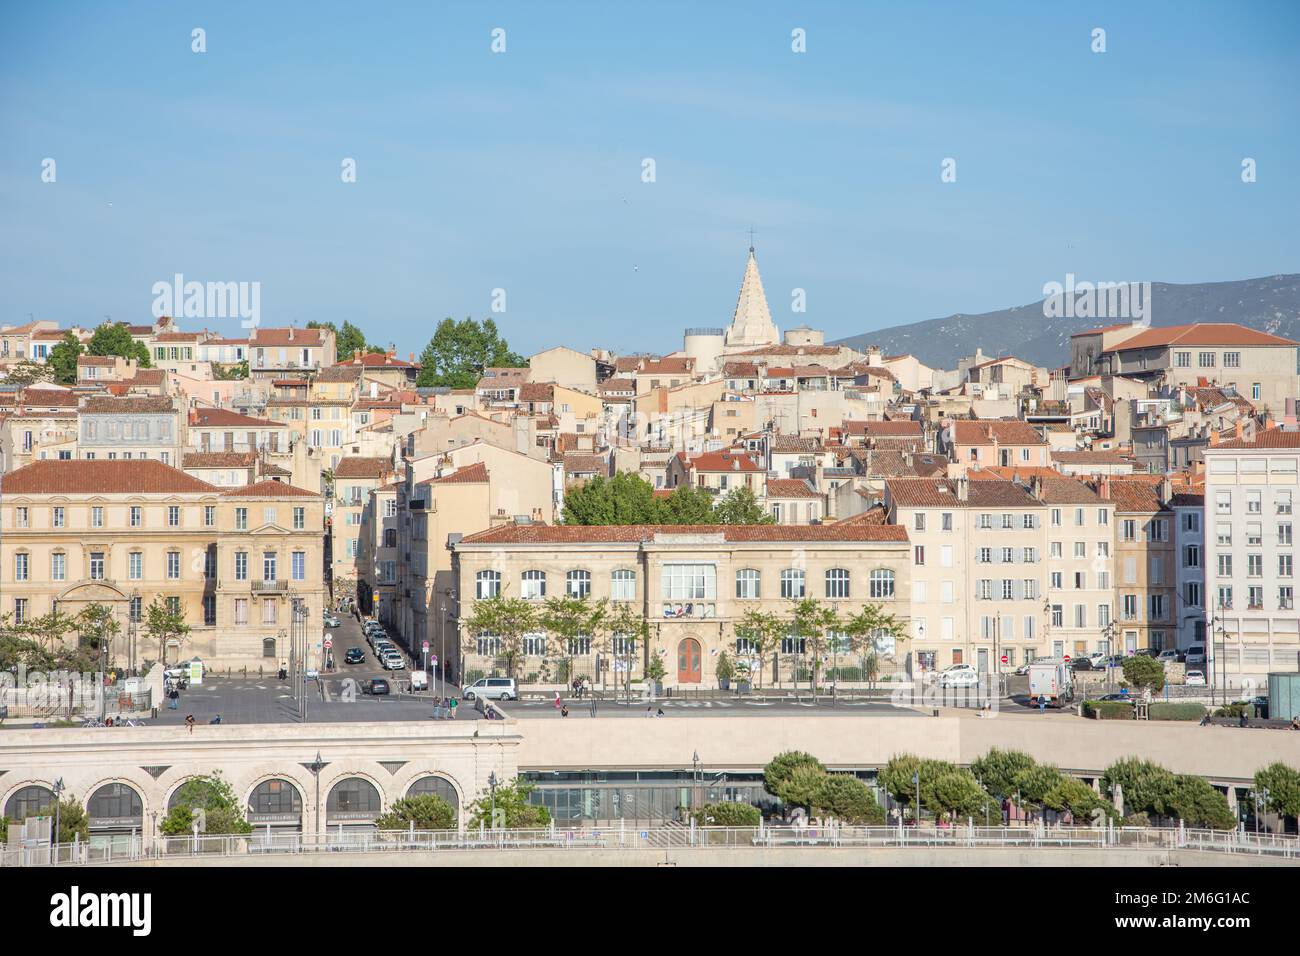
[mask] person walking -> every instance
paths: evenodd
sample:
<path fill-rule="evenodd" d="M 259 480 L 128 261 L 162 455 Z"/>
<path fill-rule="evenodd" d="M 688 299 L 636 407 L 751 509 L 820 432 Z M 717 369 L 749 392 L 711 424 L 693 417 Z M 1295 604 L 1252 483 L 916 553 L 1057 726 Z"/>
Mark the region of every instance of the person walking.
<path fill-rule="evenodd" d="M 557 712 L 561 711 L 563 705 L 560 693 L 556 691 L 554 700 L 553 704 L 555 709 Z"/>
<path fill-rule="evenodd" d="M 567 705 L 563 705 L 560 712 L 562 718 L 567 718 L 569 715 L 569 711 Z"/>
<path fill-rule="evenodd" d="M 449 705 L 450 716 L 454 721 L 456 718 L 456 711 L 458 707 L 458 700 L 454 695 L 450 698 Z"/>
<path fill-rule="evenodd" d="M 1045 714 L 1047 703 L 1047 696 L 1044 694 L 1040 695 L 1038 703 L 1040 712 L 1040 714 Z"/>
<path fill-rule="evenodd" d="M 647 706 L 645 716 L 648 718 L 653 718 L 655 715 L 653 706 Z"/>
<path fill-rule="evenodd" d="M 195 719 L 192 713 L 185 718 L 185 724 L 187 725 L 189 733 L 192 735 L 195 723 Z"/>

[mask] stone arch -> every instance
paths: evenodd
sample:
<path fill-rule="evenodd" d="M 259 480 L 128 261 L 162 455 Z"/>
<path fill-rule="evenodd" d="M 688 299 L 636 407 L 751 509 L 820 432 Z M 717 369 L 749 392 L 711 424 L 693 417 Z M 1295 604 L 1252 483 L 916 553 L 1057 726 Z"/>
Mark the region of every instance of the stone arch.
<path fill-rule="evenodd" d="M 437 777 L 448 783 L 456 798 L 456 802 L 452 808 L 456 811 L 458 823 L 463 825 L 468 805 L 472 800 L 467 797 L 465 787 L 457 776 L 445 769 L 416 764 L 405 767 L 401 773 L 395 777 L 391 788 L 392 798 L 391 802 L 407 796 L 413 786 L 426 777 Z"/>
<path fill-rule="evenodd" d="M 38 788 L 49 795 L 49 806 L 53 807 L 54 795 L 52 783 L 41 780 L 28 780 L 18 783 L 4 794 L 3 798 L 0 802 L 0 815 L 7 816 L 15 820 L 22 819 L 15 814 L 16 807 L 11 806 L 16 799 L 30 789 Z"/>

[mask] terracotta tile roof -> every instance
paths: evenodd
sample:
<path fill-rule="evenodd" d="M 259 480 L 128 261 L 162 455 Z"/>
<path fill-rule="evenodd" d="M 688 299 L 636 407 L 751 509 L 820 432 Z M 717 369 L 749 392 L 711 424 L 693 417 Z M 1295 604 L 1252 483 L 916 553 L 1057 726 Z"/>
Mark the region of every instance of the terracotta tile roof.
<path fill-rule="evenodd" d="M 768 479 L 766 494 L 768 498 L 822 498 L 821 494 L 813 489 L 811 485 L 804 479 Z"/>
<path fill-rule="evenodd" d="M 1072 333 L 1071 338 L 1075 337 L 1093 335 L 1114 331 L 1117 331 L 1131 327 L 1131 323 L 1124 323 L 1103 327 Z"/>
<path fill-rule="evenodd" d="M 991 480 L 1012 481 L 1018 479 L 1026 481 L 1036 476 L 1042 478 L 1060 478 L 1062 473 L 1053 468 L 1042 466 L 984 466 L 968 468 L 967 476 L 971 481 Z"/>
<path fill-rule="evenodd" d="M 722 373 L 724 377 L 733 378 L 758 378 L 758 367 L 756 363 L 744 361 L 728 361 L 723 364 Z"/>
<path fill-rule="evenodd" d="M 738 356 L 829 356 L 838 355 L 840 351 L 839 347 L 833 346 L 795 346 L 779 344 L 733 353 Z"/>
<path fill-rule="evenodd" d="M 690 470 L 709 472 L 760 472 L 766 470 L 746 454 L 725 451 L 706 453 L 690 457 L 686 452 L 679 452 L 677 456 Z"/>
<path fill-rule="evenodd" d="M 1254 439 L 1236 439 L 1220 442 L 1216 447 L 1222 449 L 1274 449 L 1300 448 L 1300 431 L 1288 431 L 1281 428 L 1275 428 L 1264 431 L 1258 432 Z"/>
<path fill-rule="evenodd" d="M 284 482 L 272 480 L 263 480 L 250 485 L 227 490 L 222 492 L 222 497 L 303 497 L 322 498 L 320 494 L 297 487 Z"/>
<path fill-rule="evenodd" d="M 273 476 L 292 477 L 292 471 L 270 462 L 262 462 L 259 467 L 259 473 L 264 476 Z"/>
<path fill-rule="evenodd" d="M 222 469 L 245 468 L 251 467 L 257 463 L 257 453 L 251 452 L 187 452 L 182 456 L 182 469 Z"/>
<path fill-rule="evenodd" d="M 1171 496 L 1170 507 L 1194 507 L 1199 508 L 1204 506 L 1205 501 L 1205 497 L 1204 493 L 1177 492 Z"/>
<path fill-rule="evenodd" d="M 981 445 L 992 444 L 995 438 L 999 445 L 1043 445 L 1047 443 L 1032 425 L 1020 420 L 956 420 L 953 425 L 954 443 L 961 445 Z"/>
<path fill-rule="evenodd" d="M 599 387 L 601 391 L 614 392 L 635 392 L 635 380 L 627 378 L 610 378 L 601 383 Z"/>
<path fill-rule="evenodd" d="M 340 459 L 334 470 L 334 478 L 361 479 L 380 479 L 393 470 L 391 460 L 384 456 L 347 456 Z"/>
<path fill-rule="evenodd" d="M 797 543 L 875 541 L 904 543 L 908 540 L 905 528 L 896 525 L 850 524 L 838 523 L 822 525 L 611 525 L 606 526 L 540 525 L 504 525 L 465 537 L 461 544 L 583 544 L 653 542 L 657 536 L 700 535 L 722 535 L 726 542 L 748 542 Z"/>
<path fill-rule="evenodd" d="M 132 378 L 123 380 L 122 384 L 129 386 L 149 387 L 162 386 L 166 380 L 167 371 L 160 369 L 138 369 Z"/>
<path fill-rule="evenodd" d="M 323 383 L 343 383 L 359 381 L 362 373 L 361 367 L 354 365 L 335 365 L 321 369 L 315 377 L 315 381 Z"/>
<path fill-rule="evenodd" d="M 193 411 L 191 415 L 191 427 L 238 427 L 275 428 L 282 427 L 284 423 L 255 418 L 226 409 L 201 408 Z"/>
<path fill-rule="evenodd" d="M 807 438 L 789 435 L 774 435 L 770 442 L 770 449 L 772 453 L 780 454 L 801 453 L 815 454 L 825 452 L 825 448 L 818 438 Z"/>
<path fill-rule="evenodd" d="M 151 459 L 137 460 L 45 460 L 34 462 L 3 477 L 0 487 L 4 494 L 119 494 L 125 493 L 160 494 L 208 493 L 220 490 L 180 470 Z"/>
<path fill-rule="evenodd" d="M 80 411 L 84 414 L 145 414 L 170 413 L 176 411 L 172 398 L 165 396 L 138 396 L 93 396 L 85 398 L 80 405 Z"/>
<path fill-rule="evenodd" d="M 19 402 L 24 405 L 33 405 L 45 407 L 67 407 L 76 408 L 79 404 L 80 395 L 71 391 L 56 389 L 44 389 L 36 387 L 29 387 L 20 391 Z"/>
<path fill-rule="evenodd" d="M 1026 487 L 1011 481 L 995 480 L 971 481 L 967 483 L 968 493 L 966 502 L 958 499 L 958 481 L 954 479 L 901 478 L 888 480 L 886 486 L 892 499 L 899 505 L 905 507 L 950 507 L 954 508 L 1033 507 L 1039 505 Z"/>
<path fill-rule="evenodd" d="M 1050 456 L 1053 461 L 1065 464 L 1132 464 L 1132 459 L 1115 450 L 1089 450 L 1069 451 L 1051 451 Z"/>
<path fill-rule="evenodd" d="M 874 505 L 860 513 L 847 518 L 835 523 L 842 525 L 884 525 L 888 523 L 887 509 L 880 505 Z"/>
<path fill-rule="evenodd" d="M 564 467 L 566 474 L 583 474 L 590 473 L 600 475 L 608 474 L 608 465 L 606 459 L 601 455 L 570 453 L 564 456 Z"/>
<path fill-rule="evenodd" d="M 536 403 L 553 401 L 554 389 L 553 383 L 539 383 L 525 382 L 520 387 L 518 395 L 519 401 Z"/>
<path fill-rule="evenodd" d="M 922 434 L 922 427 L 920 421 L 910 420 L 870 421 L 857 421 L 851 420 L 844 422 L 844 433 L 848 435 L 863 435 L 869 437 L 915 437 L 920 438 Z"/>
<path fill-rule="evenodd" d="M 369 369 L 396 368 L 415 368 L 419 366 L 414 363 L 398 359 L 395 355 L 381 353 L 365 352 L 358 359 L 355 355 L 340 364 L 363 367 Z"/>
<path fill-rule="evenodd" d="M 87 355 L 84 354 L 77 357 L 77 366 L 84 366 L 111 367 L 115 365 L 117 360 L 117 356 L 109 356 Z"/>
<path fill-rule="evenodd" d="M 1194 324 L 1149 329 L 1119 343 L 1106 350 L 1110 352 L 1169 346 L 1293 346 L 1298 346 L 1300 342 L 1262 332 L 1235 323 L 1198 323 Z"/>
<path fill-rule="evenodd" d="M 460 468 L 448 475 L 442 477 L 430 479 L 420 484 L 451 484 L 474 483 L 489 483 L 489 472 L 485 463 L 477 462 Z"/>
<path fill-rule="evenodd" d="M 196 332 L 166 332 L 157 334 L 153 338 L 154 343 L 197 343 L 201 337 L 201 334 Z"/>
<path fill-rule="evenodd" d="M 1058 504 L 1095 505 L 1101 501 L 1099 494 L 1088 484 L 1082 481 L 1061 477 L 1043 479 L 1041 483 L 1041 499 L 1048 504 Z"/>
<path fill-rule="evenodd" d="M 1159 499 L 1160 488 L 1158 484 L 1146 481 L 1112 480 L 1110 482 L 1110 497 L 1116 504 L 1117 512 L 1128 512 L 1153 513 L 1165 510 Z"/>
<path fill-rule="evenodd" d="M 328 329 L 315 329 L 284 327 L 276 328 L 259 327 L 252 330 L 249 340 L 250 346 L 267 347 L 289 346 L 298 347 L 311 347 L 324 345 Z"/>
<path fill-rule="evenodd" d="M 638 376 L 685 374 L 691 374 L 694 364 L 694 360 L 686 357 L 668 357 L 660 359 L 643 358 L 635 370 Z"/>

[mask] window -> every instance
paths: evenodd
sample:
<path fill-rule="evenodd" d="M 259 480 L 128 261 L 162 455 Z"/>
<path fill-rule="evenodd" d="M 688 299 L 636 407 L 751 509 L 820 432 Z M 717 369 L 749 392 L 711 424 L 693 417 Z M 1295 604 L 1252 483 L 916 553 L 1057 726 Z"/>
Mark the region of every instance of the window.
<path fill-rule="evenodd" d="M 1031 513 L 1022 514 L 1022 529 L 1031 530 L 1036 527 L 1035 516 Z"/>
<path fill-rule="evenodd" d="M 479 600 L 491 599 L 500 596 L 502 578 L 500 572 L 489 570 L 476 572 L 476 582 L 475 597 Z"/>
<path fill-rule="evenodd" d="M 139 551 L 133 551 L 128 554 L 128 577 L 132 580 L 141 580 L 143 576 L 143 553 Z"/>
<path fill-rule="evenodd" d="M 168 579 L 176 580 L 181 577 L 180 564 L 181 554 L 176 551 L 168 551 L 166 562 Z"/>
<path fill-rule="evenodd" d="M 203 620 L 204 626 L 215 626 L 216 622 L 216 600 L 215 595 L 204 595 L 202 599 Z"/>
<path fill-rule="evenodd" d="M 1230 351 L 1223 354 L 1223 366 L 1226 368 L 1240 368 L 1240 352 Z"/>
<path fill-rule="evenodd" d="M 244 551 L 236 551 L 234 556 L 235 562 L 235 579 L 240 581 L 248 579 L 248 553 Z"/>
<path fill-rule="evenodd" d="M 477 635 L 476 642 L 476 651 L 481 656 L 498 656 L 501 652 L 501 638 L 485 633 Z"/>
<path fill-rule="evenodd" d="M 1109 510 L 1102 508 L 1097 511 L 1098 525 L 1101 526 L 1109 526 Z"/>
<path fill-rule="evenodd" d="M 1278 605 L 1279 609 L 1286 610 L 1294 608 L 1293 589 L 1291 586 L 1280 586 L 1278 593 Z"/>
<path fill-rule="evenodd" d="M 1232 577 L 1232 554 L 1219 554 L 1217 559 L 1218 569 L 1218 576 L 1223 577 Z"/>
<path fill-rule="evenodd" d="M 15 580 L 20 581 L 25 581 L 29 579 L 30 556 L 25 553 L 19 553 L 15 555 Z"/>
<path fill-rule="evenodd" d="M 1259 586 L 1250 586 L 1248 589 L 1248 609 L 1258 610 L 1263 608 L 1263 588 Z"/>
<path fill-rule="evenodd" d="M 51 579 L 54 581 L 62 581 L 66 579 L 66 555 L 62 553 L 55 553 L 51 555 Z"/>
<path fill-rule="evenodd" d="M 1247 512 L 1250 514 L 1260 514 L 1262 511 L 1262 493 L 1259 491 L 1247 491 Z"/>
<path fill-rule="evenodd" d="M 792 635 L 788 635 L 782 638 L 781 647 L 781 653 L 786 654 L 804 654 L 806 650 L 806 640 L 801 637 L 796 637 Z"/>
<path fill-rule="evenodd" d="M 992 597 L 992 579 L 977 579 L 976 598 L 982 600 L 990 600 Z"/>
<path fill-rule="evenodd" d="M 871 599 L 890 598 L 895 597 L 895 576 L 893 571 L 886 569 L 876 569 L 870 573 L 870 595 Z"/>
<path fill-rule="evenodd" d="M 1138 614 L 1138 599 L 1136 595 L 1122 595 L 1122 616 L 1124 620 L 1130 621 L 1137 620 Z"/>
<path fill-rule="evenodd" d="M 94 528 L 102 528 L 103 524 L 104 512 L 102 507 L 98 506 L 94 506 L 91 510 L 91 526 Z"/>
<path fill-rule="evenodd" d="M 1248 569 L 1247 573 L 1248 577 L 1261 577 L 1263 564 L 1262 555 L 1258 554 L 1251 554 L 1247 556 L 1248 558 Z"/>
<path fill-rule="evenodd" d="M 981 513 L 978 518 L 978 527 L 981 529 L 992 529 L 992 515 L 987 513 Z"/>
<path fill-rule="evenodd" d="M 1014 529 L 1014 516 L 1011 514 L 1002 514 L 1001 519 L 1001 527 L 1004 529 Z"/>
<path fill-rule="evenodd" d="M 142 527 L 142 508 L 139 506 L 130 506 L 130 527 Z"/>
<path fill-rule="evenodd" d="M 953 531 L 953 514 L 949 512 L 945 512 L 941 514 L 941 527 L 943 531 Z"/>
<path fill-rule="evenodd" d="M 305 551 L 293 551 L 291 554 L 291 576 L 293 580 L 301 581 L 305 579 Z"/>
<path fill-rule="evenodd" d="M 1079 559 L 1086 558 L 1086 553 L 1087 543 L 1084 541 L 1076 541 L 1074 544 L 1074 558 Z"/>
<path fill-rule="evenodd" d="M 1293 556 L 1288 554 L 1282 554 L 1278 556 L 1278 577 L 1293 577 Z"/>
<path fill-rule="evenodd" d="M 293 530 L 305 530 L 305 507 L 295 507 L 293 510 Z M 388 502 L 393 505 L 395 509 L 395 502 Z"/>
<path fill-rule="evenodd" d="M 17 528 L 25 528 L 29 527 L 29 512 L 27 507 L 17 507 L 15 521 Z"/>
<path fill-rule="evenodd" d="M 584 570 L 572 570 L 566 573 L 566 592 L 568 596 L 578 598 L 588 598 L 591 593 L 591 573 Z"/>
<path fill-rule="evenodd" d="M 826 571 L 825 578 L 826 597 L 834 599 L 847 599 L 850 595 L 850 572 L 846 569 L 834 568 Z"/>
<path fill-rule="evenodd" d="M 277 605 L 275 600 L 270 598 L 261 600 L 262 614 L 262 624 L 272 624 L 276 623 L 277 617 Z"/>
<path fill-rule="evenodd" d="M 1231 586 L 1222 586 L 1218 588 L 1217 600 L 1219 609 L 1232 609 L 1233 605 L 1233 590 Z"/>
<path fill-rule="evenodd" d="M 180 507 L 173 505 L 168 507 L 168 527 L 180 527 Z"/>
<path fill-rule="evenodd" d="M 1125 519 L 1122 524 L 1122 532 L 1123 540 L 1127 542 L 1131 542 L 1136 540 L 1136 521 L 1133 519 Z"/>
<path fill-rule="evenodd" d="M 13 620 L 15 624 L 21 624 L 26 623 L 28 616 L 27 611 L 28 603 L 28 599 L 24 598 L 14 598 L 14 605 Z"/>
<path fill-rule="evenodd" d="M 1053 604 L 1050 609 L 1052 626 L 1055 627 L 1063 627 L 1063 606 L 1059 604 Z"/>
<path fill-rule="evenodd" d="M 544 599 L 546 595 L 546 573 L 539 570 L 524 571 L 521 577 L 521 598 L 528 600 L 537 600 Z"/>
<path fill-rule="evenodd" d="M 1191 352 L 1187 351 L 1179 351 L 1175 353 L 1175 366 L 1179 368 L 1187 368 L 1191 367 Z"/>
<path fill-rule="evenodd" d="M 635 571 L 624 569 L 612 571 L 611 578 L 611 599 L 615 601 L 634 601 L 636 596 L 636 575 Z"/>
<path fill-rule="evenodd" d="M 61 506 L 52 508 L 52 527 L 57 528 L 63 528 L 65 525 L 65 509 Z"/>
<path fill-rule="evenodd" d="M 1215 366 L 1216 354 L 1213 352 L 1200 352 L 1198 356 L 1198 363 L 1200 368 L 1211 368 Z"/>
<path fill-rule="evenodd" d="M 992 549 L 988 547 L 982 547 L 978 549 L 977 556 L 977 563 L 992 563 Z"/>
<path fill-rule="evenodd" d="M 926 514 L 923 512 L 919 512 L 914 515 L 914 529 L 918 531 L 926 531 Z"/>
<path fill-rule="evenodd" d="M 1015 549 L 1010 547 L 1003 547 L 1001 553 L 1001 557 L 1002 563 L 1014 563 L 1014 553 Z"/>
<path fill-rule="evenodd" d="M 235 510 L 235 522 L 236 530 L 247 530 L 248 509 L 245 507 L 237 507 Z"/>
<path fill-rule="evenodd" d="M 786 569 L 781 572 L 780 579 L 780 597 L 788 599 L 801 599 L 805 597 L 805 571 L 798 569 Z"/>
<path fill-rule="evenodd" d="M 1220 491 L 1216 493 L 1215 499 L 1216 513 L 1224 515 L 1231 513 L 1231 492 L 1225 491 Z"/>
<path fill-rule="evenodd" d="M 1015 599 L 1014 586 L 1014 581 L 1010 579 L 1003 579 L 1001 582 L 1001 592 L 1003 600 L 1011 600 Z"/>
<path fill-rule="evenodd" d="M 1183 563 L 1184 567 L 1192 568 L 1196 568 L 1200 567 L 1200 547 L 1197 545 L 1187 545 L 1184 549 L 1184 558 Z"/>
<path fill-rule="evenodd" d="M 268 582 L 273 582 L 277 580 L 277 554 L 274 552 L 264 552 L 263 557 L 263 581 Z"/>
<path fill-rule="evenodd" d="M 1167 599 L 1165 595 L 1150 595 L 1149 606 L 1151 620 L 1160 621 L 1165 620 L 1167 616 Z"/>
<path fill-rule="evenodd" d="M 760 596 L 760 572 L 753 569 L 741 569 L 736 572 L 736 599 L 757 600 Z"/>
<path fill-rule="evenodd" d="M 925 566 L 925 545 L 916 545 L 914 548 L 914 564 L 917 566 Z"/>
<path fill-rule="evenodd" d="M 544 656 L 546 653 L 546 639 L 545 634 L 528 634 L 524 636 L 524 654 L 527 656 Z"/>
<path fill-rule="evenodd" d="M 101 551 L 90 552 L 89 559 L 89 578 L 93 580 L 101 580 L 105 578 L 105 553 Z"/>
<path fill-rule="evenodd" d="M 1276 513 L 1280 515 L 1285 514 L 1287 515 L 1292 514 L 1292 493 L 1289 491 L 1278 491 L 1276 494 Z"/>
<path fill-rule="evenodd" d="M 236 598 L 234 601 L 234 624 L 248 624 L 248 599 L 244 598 Z"/>

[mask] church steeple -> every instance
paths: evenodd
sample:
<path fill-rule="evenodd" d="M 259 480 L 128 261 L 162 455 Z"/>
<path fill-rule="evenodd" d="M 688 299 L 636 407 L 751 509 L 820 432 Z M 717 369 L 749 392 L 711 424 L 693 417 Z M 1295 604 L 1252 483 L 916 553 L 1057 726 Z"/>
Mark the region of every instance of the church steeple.
<path fill-rule="evenodd" d="M 736 308 L 726 338 L 726 346 L 764 346 L 779 344 L 779 333 L 772 320 L 764 292 L 753 245 L 751 244 Z"/>

